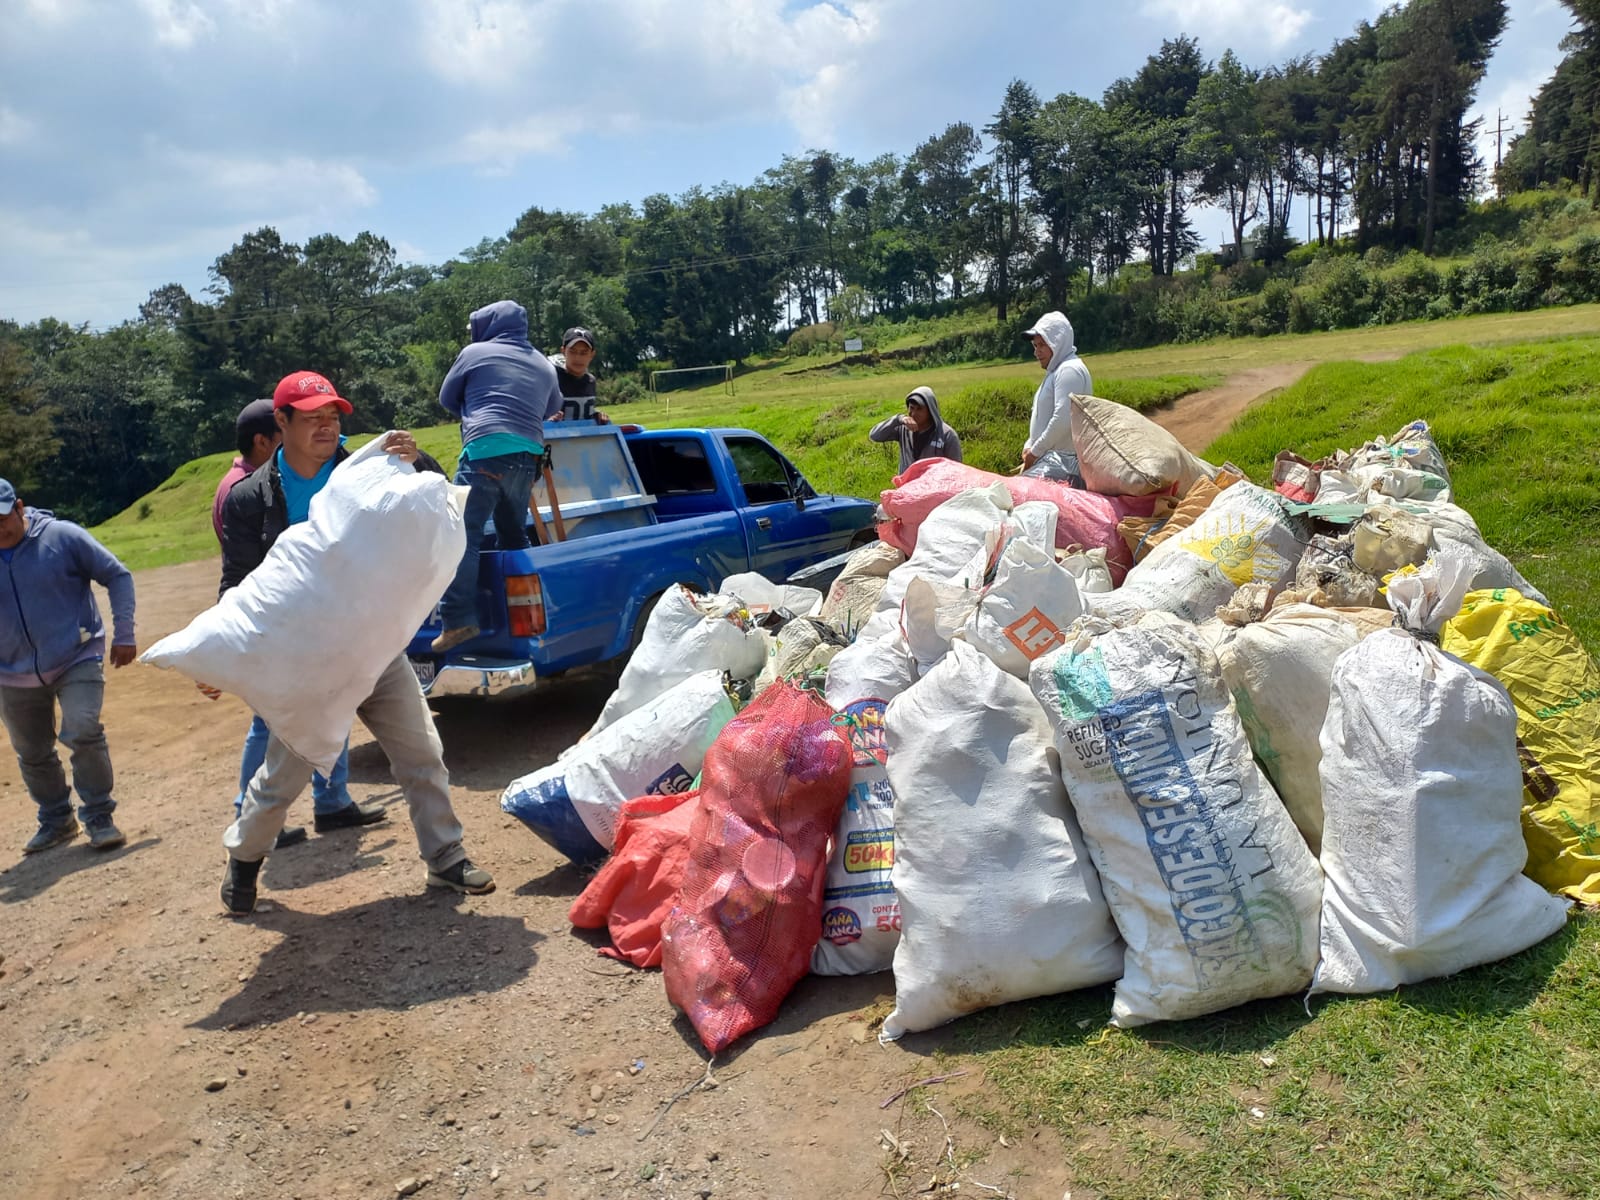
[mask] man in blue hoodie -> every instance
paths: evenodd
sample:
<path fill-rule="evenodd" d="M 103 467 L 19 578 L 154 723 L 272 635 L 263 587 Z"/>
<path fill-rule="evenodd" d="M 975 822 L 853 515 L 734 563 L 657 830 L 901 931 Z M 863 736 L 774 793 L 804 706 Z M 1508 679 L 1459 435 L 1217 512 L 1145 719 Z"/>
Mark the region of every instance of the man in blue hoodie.
<path fill-rule="evenodd" d="M 110 660 L 118 668 L 135 660 L 134 586 L 128 569 L 83 529 L 44 510 L 27 510 L 10 483 L 0 478 L 0 715 L 18 759 L 23 781 L 38 809 L 39 828 L 23 850 L 33 854 L 74 839 L 79 831 L 67 780 L 54 745 L 57 738 L 70 749 L 72 780 L 80 798 L 82 823 L 95 850 L 109 850 L 125 842 L 113 821 L 112 766 L 100 716 L 104 692 L 105 631 L 90 585 L 94 581 L 108 589 L 114 617 Z"/>
<path fill-rule="evenodd" d="M 431 646 L 439 654 L 479 635 L 476 595 L 479 556 L 484 526 L 492 517 L 499 549 L 527 548 L 526 521 L 532 488 L 539 478 L 544 452 L 544 422 L 561 412 L 562 398 L 554 366 L 529 341 L 526 310 L 514 301 L 501 300 L 470 314 L 471 343 L 460 352 L 442 384 L 439 403 L 461 422 L 463 446 L 454 482 L 471 488 L 464 513 L 467 538 L 465 554 L 441 602 L 442 631 Z"/>

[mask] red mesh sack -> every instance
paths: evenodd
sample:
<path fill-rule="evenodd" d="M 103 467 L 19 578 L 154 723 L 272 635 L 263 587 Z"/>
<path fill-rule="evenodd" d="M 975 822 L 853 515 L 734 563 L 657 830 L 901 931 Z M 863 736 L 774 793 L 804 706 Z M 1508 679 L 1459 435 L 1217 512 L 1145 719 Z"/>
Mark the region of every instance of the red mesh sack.
<path fill-rule="evenodd" d="M 625 802 L 616 823 L 613 854 L 569 908 L 569 920 L 577 928 L 609 928 L 614 946 L 598 952 L 643 968 L 659 966 L 662 960 L 661 926 L 676 900 L 688 859 L 690 830 L 699 808 L 699 790 L 673 795 L 650 795 Z"/>
<path fill-rule="evenodd" d="M 1105 548 L 1113 582 L 1120 584 L 1134 557 L 1116 528 L 1124 517 L 1149 517 L 1164 500 L 1163 496 L 1113 497 L 1072 487 L 1063 482 L 1022 476 L 1003 476 L 945 459 L 925 459 L 912 464 L 904 473 L 894 478 L 892 488 L 881 493 L 881 507 L 889 519 L 877 525 L 880 539 L 912 556 L 919 528 L 935 507 L 963 491 L 1000 482 L 1007 488 L 1014 504 L 1040 500 L 1053 504 L 1058 512 L 1056 547 Z"/>
<path fill-rule="evenodd" d="M 828 842 L 847 797 L 852 757 L 848 743 L 832 723 L 833 711 L 823 700 L 784 681 L 771 686 L 722 730 L 705 757 L 699 806 L 690 835 L 689 857 L 678 901 L 663 925 L 663 975 L 669 1000 L 688 1016 L 703 1044 L 713 1054 L 773 1019 L 787 994 L 808 971 L 812 950 L 819 939 Z"/>

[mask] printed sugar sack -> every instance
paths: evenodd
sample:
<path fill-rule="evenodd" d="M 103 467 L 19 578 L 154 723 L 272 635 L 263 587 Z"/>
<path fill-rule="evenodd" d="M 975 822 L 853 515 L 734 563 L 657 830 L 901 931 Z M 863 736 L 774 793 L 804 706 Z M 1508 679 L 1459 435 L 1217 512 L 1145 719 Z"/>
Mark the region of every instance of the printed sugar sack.
<path fill-rule="evenodd" d="M 1555 611 L 1513 589 L 1469 592 L 1460 613 L 1447 623 L 1441 636 L 1441 648 L 1492 675 L 1506 688 L 1515 707 L 1523 786 L 1523 830 L 1528 849 L 1527 875 L 1542 886 L 1588 904 L 1600 904 L 1600 669 L 1577 636 Z"/>
<path fill-rule="evenodd" d="M 1065 630 L 1086 611 L 1074 576 L 1047 553 L 1025 539 L 1012 539 L 1003 550 L 994 576 L 965 625 L 965 639 L 985 653 L 996 665 L 1021 680 L 1026 680 L 1031 662 L 1059 646 L 1065 641 Z"/>
<path fill-rule="evenodd" d="M 1123 951 L 1059 776 L 1048 724 L 1025 684 L 1002 671 L 974 648 L 959 640 L 929 674 L 889 704 L 885 717 L 888 774 L 896 798 L 894 885 L 901 905 L 902 935 L 894 957 L 896 1007 L 883 1024 L 883 1038 L 892 1040 L 994 1005 L 1104 983 L 1121 974 Z"/>
<path fill-rule="evenodd" d="M 767 643 L 738 598 L 721 595 L 699 595 L 681 584 L 665 591 L 648 620 L 640 642 L 625 666 L 616 689 L 585 737 L 590 737 L 695 673 L 709 669 L 723 671 L 738 680 L 755 679 L 768 663 Z"/>
<path fill-rule="evenodd" d="M 327 485 L 311 501 L 308 520 L 285 530 L 256 569 L 181 631 L 160 640 L 140 657 L 143 662 L 176 669 L 190 678 L 240 696 L 296 755 L 326 773 L 342 752 L 359 704 L 368 697 L 380 674 L 407 645 L 438 602 L 465 550 L 463 515 L 466 491 L 435 472 L 420 472 L 379 448 L 387 435 L 379 435 L 333 469 Z"/>
<path fill-rule="evenodd" d="M 1297 563 L 1311 535 L 1307 519 L 1289 514 L 1278 495 L 1247 482 L 1236 483 L 1220 493 L 1194 524 L 1156 547 L 1147 557 L 1128 572 L 1122 588 L 1094 601 L 1094 607 L 1130 605 L 1149 610 L 1164 610 L 1195 622 L 1206 620 L 1242 586 L 1252 583 L 1268 584 L 1268 600 L 1293 579 Z"/>
<path fill-rule="evenodd" d="M 835 831 L 823 898 L 822 937 L 812 955 L 811 971 L 824 975 L 862 974 L 890 969 L 900 935 L 901 915 L 891 876 L 895 853 L 894 798 L 887 774 L 884 716 L 887 705 L 913 683 L 916 668 L 906 645 L 896 634 L 871 641 L 860 640 L 834 657 L 829 668 L 825 697 L 838 714 L 836 723 L 847 735 L 852 753 L 850 792 Z"/>
<path fill-rule="evenodd" d="M 1460 606 L 1471 567 L 1451 560 L 1434 559 L 1389 581 L 1389 600 L 1405 626 L 1373 633 L 1339 658 L 1333 673 L 1328 711 L 1321 735 L 1321 779 L 1325 816 L 1321 861 L 1327 878 L 1322 917 L 1321 957 L 1313 992 L 1370 993 L 1449 974 L 1524 950 L 1563 927 L 1567 905 L 1521 874 L 1528 855 L 1520 829 L 1523 790 L 1515 708 L 1501 683 L 1408 630 L 1432 635 Z"/>
<path fill-rule="evenodd" d="M 1298 991 L 1310 981 L 1316 962 L 1321 877 L 1317 864 L 1255 761 L 1214 656 L 1191 626 L 1167 614 L 1148 614 L 1134 627 L 1116 628 L 1091 619 L 1079 624 L 1074 642 L 1033 664 L 1029 683 L 1054 727 L 1063 775 L 1115 920 L 1127 944 L 1125 969 L 1114 996 L 1112 1023 L 1120 1027 L 1199 1016 L 1249 1001 Z"/>
<path fill-rule="evenodd" d="M 602 857 L 613 848 L 617 815 L 625 801 L 642 796 L 678 794 L 689 790 L 711 743 L 735 713 L 719 670 L 698 672 L 580 743 L 555 763 L 512 781 L 501 795 L 501 809 L 517 817 L 537 836 L 576 862 L 590 862 Z"/>
<path fill-rule="evenodd" d="M 1226 633 L 1217 644 L 1217 658 L 1254 752 L 1313 853 L 1320 851 L 1323 825 L 1323 808 L 1319 770 L 1321 759 L 1320 735 L 1328 706 L 1333 668 L 1339 657 L 1359 641 L 1364 631 L 1332 610 L 1297 603 L 1275 609 L 1263 620 Z"/>

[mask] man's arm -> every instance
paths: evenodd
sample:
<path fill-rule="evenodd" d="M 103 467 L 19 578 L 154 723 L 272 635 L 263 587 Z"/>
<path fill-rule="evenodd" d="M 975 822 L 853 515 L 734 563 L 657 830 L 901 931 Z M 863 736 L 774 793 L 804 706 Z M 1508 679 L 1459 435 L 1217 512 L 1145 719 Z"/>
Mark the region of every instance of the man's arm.
<path fill-rule="evenodd" d="M 1074 445 L 1071 432 L 1071 396 L 1078 381 L 1076 373 L 1059 370 L 1052 381 L 1053 387 L 1054 412 L 1045 428 L 1040 435 L 1024 448 L 1037 458 L 1056 450 L 1072 451 Z"/>
<path fill-rule="evenodd" d="M 902 414 L 895 414 L 874 426 L 869 432 L 869 439 L 875 442 L 888 442 L 898 440 L 902 418 Z"/>
<path fill-rule="evenodd" d="M 944 438 L 944 457 L 958 463 L 963 462 L 961 443 L 959 437 L 953 429 L 947 426 Z"/>
<path fill-rule="evenodd" d="M 79 573 L 87 579 L 101 584 L 108 590 L 113 616 L 113 626 L 109 657 L 114 668 L 130 664 L 137 656 L 135 629 L 135 593 L 131 574 L 123 564 L 91 535 L 77 526 L 66 525 L 71 530 L 72 544 L 71 551 Z"/>
<path fill-rule="evenodd" d="M 564 400 L 559 384 L 559 376 L 552 370 L 551 386 L 544 405 L 542 419 L 547 421 L 553 419 L 562 411 Z"/>
<path fill-rule="evenodd" d="M 256 489 L 248 478 L 230 491 L 223 508 L 222 571 L 219 596 L 240 583 L 265 557 L 261 544 L 266 509 L 259 502 Z"/>
<path fill-rule="evenodd" d="M 443 382 L 439 396 L 439 401 L 442 407 L 453 416 L 459 419 L 462 415 L 467 369 L 464 363 L 465 351 L 463 351 L 451 366 Z"/>

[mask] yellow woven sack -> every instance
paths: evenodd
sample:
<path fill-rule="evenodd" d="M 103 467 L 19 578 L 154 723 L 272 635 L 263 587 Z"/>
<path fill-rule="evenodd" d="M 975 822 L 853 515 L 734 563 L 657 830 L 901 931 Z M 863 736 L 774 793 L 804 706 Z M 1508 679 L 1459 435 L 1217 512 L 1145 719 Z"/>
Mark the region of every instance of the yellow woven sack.
<path fill-rule="evenodd" d="M 1440 638 L 1443 649 L 1495 677 L 1509 691 L 1518 715 L 1518 747 L 1523 767 L 1523 828 L 1530 855 L 1524 872 L 1537 883 L 1588 904 L 1600 903 L 1600 670 L 1571 629 L 1550 608 L 1526 598 L 1514 588 L 1468 592 L 1460 614 L 1445 625 Z"/>

